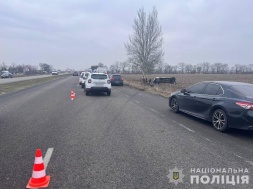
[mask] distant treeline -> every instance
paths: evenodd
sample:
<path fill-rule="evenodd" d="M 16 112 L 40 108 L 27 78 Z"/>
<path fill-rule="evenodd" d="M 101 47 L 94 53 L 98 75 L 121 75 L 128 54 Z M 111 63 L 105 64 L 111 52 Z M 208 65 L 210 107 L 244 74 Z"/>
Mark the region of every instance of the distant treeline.
<path fill-rule="evenodd" d="M 214 63 L 212 64 L 208 62 L 202 62 L 204 63 L 195 64 L 179 63 L 176 65 L 171 65 L 166 63 L 158 65 L 154 70 L 149 73 L 152 74 L 202 74 L 253 74 L 253 64 L 246 65 L 236 64 L 231 66 L 227 64 L 223 63 Z M 134 65 L 131 64 L 126 62 L 115 62 L 114 64 L 110 66 L 109 70 L 113 73 L 125 73 L 125 74 L 129 73 L 140 74 L 142 73 L 140 69 Z"/>
<path fill-rule="evenodd" d="M 28 74 L 26 75 L 40 74 L 51 73 L 53 69 L 54 68 L 50 65 L 45 63 L 39 63 L 39 66 L 35 66 L 24 64 L 20 65 L 22 64 L 17 65 L 14 63 L 13 63 L 10 65 L 9 65 L 4 62 L 1 64 L 0 65 L 0 71 L 8 71 L 14 74 Z"/>

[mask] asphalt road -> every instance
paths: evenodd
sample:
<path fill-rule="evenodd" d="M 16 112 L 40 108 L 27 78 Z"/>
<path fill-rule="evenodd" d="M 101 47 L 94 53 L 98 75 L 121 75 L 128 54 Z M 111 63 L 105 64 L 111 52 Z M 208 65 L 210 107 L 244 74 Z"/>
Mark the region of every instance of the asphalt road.
<path fill-rule="evenodd" d="M 88 97 L 77 83 L 78 77 L 69 77 L 20 91 L 0 96 L 0 189 L 25 188 L 31 175 L 36 148 L 41 148 L 44 156 L 49 147 L 54 149 L 46 170 L 47 175 L 52 177 L 48 188 L 61 189 L 82 189 L 86 188 L 99 189 L 130 189 L 197 188 L 253 188 L 252 172 L 253 164 L 253 132 L 234 130 L 226 134 L 220 133 L 214 130 L 209 123 L 181 113 L 176 115 L 168 109 L 167 99 L 130 88 L 126 86 L 122 87 L 113 87 L 112 95 L 109 97 L 105 95 L 97 94 Z M 190 179 L 191 171 L 195 168 L 218 169 L 229 168 L 249 170 L 249 184 L 230 185 L 218 184 L 191 184 Z M 183 182 L 176 185 L 170 182 L 168 176 L 171 170 L 176 167 L 183 172 Z M 73 88 L 76 94 L 76 100 L 70 101 L 70 92 Z"/>
<path fill-rule="evenodd" d="M 15 76 L 14 74 L 13 78 L 0 78 L 0 84 L 5 84 L 15 82 L 23 81 L 28 80 L 41 78 L 52 77 L 52 75 L 50 74 L 46 74 L 48 75 L 43 75 L 31 76 L 19 77 L 15 77 Z"/>

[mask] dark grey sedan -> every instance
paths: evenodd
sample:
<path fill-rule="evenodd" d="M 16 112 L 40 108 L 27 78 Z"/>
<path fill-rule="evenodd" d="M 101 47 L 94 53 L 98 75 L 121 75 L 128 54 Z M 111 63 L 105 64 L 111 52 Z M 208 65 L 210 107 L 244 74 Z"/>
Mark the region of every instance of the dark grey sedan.
<path fill-rule="evenodd" d="M 119 74 L 114 74 L 110 76 L 111 85 L 118 85 L 123 86 L 123 79 L 121 75 Z"/>
<path fill-rule="evenodd" d="M 235 128 L 249 130 L 253 130 L 253 84 L 239 82 L 217 81 L 204 81 L 193 85 L 187 88 L 177 92 L 173 92 L 169 98 L 169 106 L 173 112 L 177 112 L 181 111 L 199 118 L 210 121 L 215 129 L 222 132 L 226 131 L 230 128 Z"/>

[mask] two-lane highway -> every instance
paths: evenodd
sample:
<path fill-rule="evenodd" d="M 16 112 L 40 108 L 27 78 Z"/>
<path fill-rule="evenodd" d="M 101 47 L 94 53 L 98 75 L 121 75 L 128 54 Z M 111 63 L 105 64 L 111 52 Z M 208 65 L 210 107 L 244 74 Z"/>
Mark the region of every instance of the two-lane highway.
<path fill-rule="evenodd" d="M 68 77 L 22 91 L 0 96 L 0 184 L 0 189 L 24 188 L 31 176 L 36 148 L 41 148 L 44 156 L 48 148 L 54 149 L 46 170 L 47 174 L 52 177 L 48 188 L 71 189 L 81 189 L 85 188 L 104 189 L 123 188 L 127 189 L 142 188 L 146 189 L 153 188 L 249 188 L 253 188 L 252 180 L 247 184 L 231 185 L 217 184 L 191 184 L 190 171 L 194 168 L 231 168 L 236 169 L 247 168 L 249 177 L 252 178 L 253 158 L 253 132 L 233 131 L 227 134 L 217 132 L 208 123 L 184 114 L 175 114 L 168 109 L 168 99 L 126 87 L 113 87 L 111 96 L 96 94 L 86 97 L 83 90 L 77 83 L 77 77 Z M 176 167 L 181 170 L 184 176 L 181 182 L 176 185 L 170 182 L 168 175 Z M 76 94 L 76 100 L 70 101 L 70 92 L 73 88 Z"/>

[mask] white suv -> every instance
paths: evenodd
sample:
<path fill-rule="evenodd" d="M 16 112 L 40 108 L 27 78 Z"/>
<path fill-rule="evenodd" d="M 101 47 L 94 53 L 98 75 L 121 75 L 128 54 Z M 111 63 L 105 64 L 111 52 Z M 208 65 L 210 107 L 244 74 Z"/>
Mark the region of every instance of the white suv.
<path fill-rule="evenodd" d="M 85 87 L 84 91 L 86 92 L 86 96 L 87 96 L 91 93 L 89 92 L 106 92 L 109 97 L 111 94 L 111 83 L 109 78 L 107 74 L 101 73 L 90 73 L 87 78 L 85 82 Z"/>

